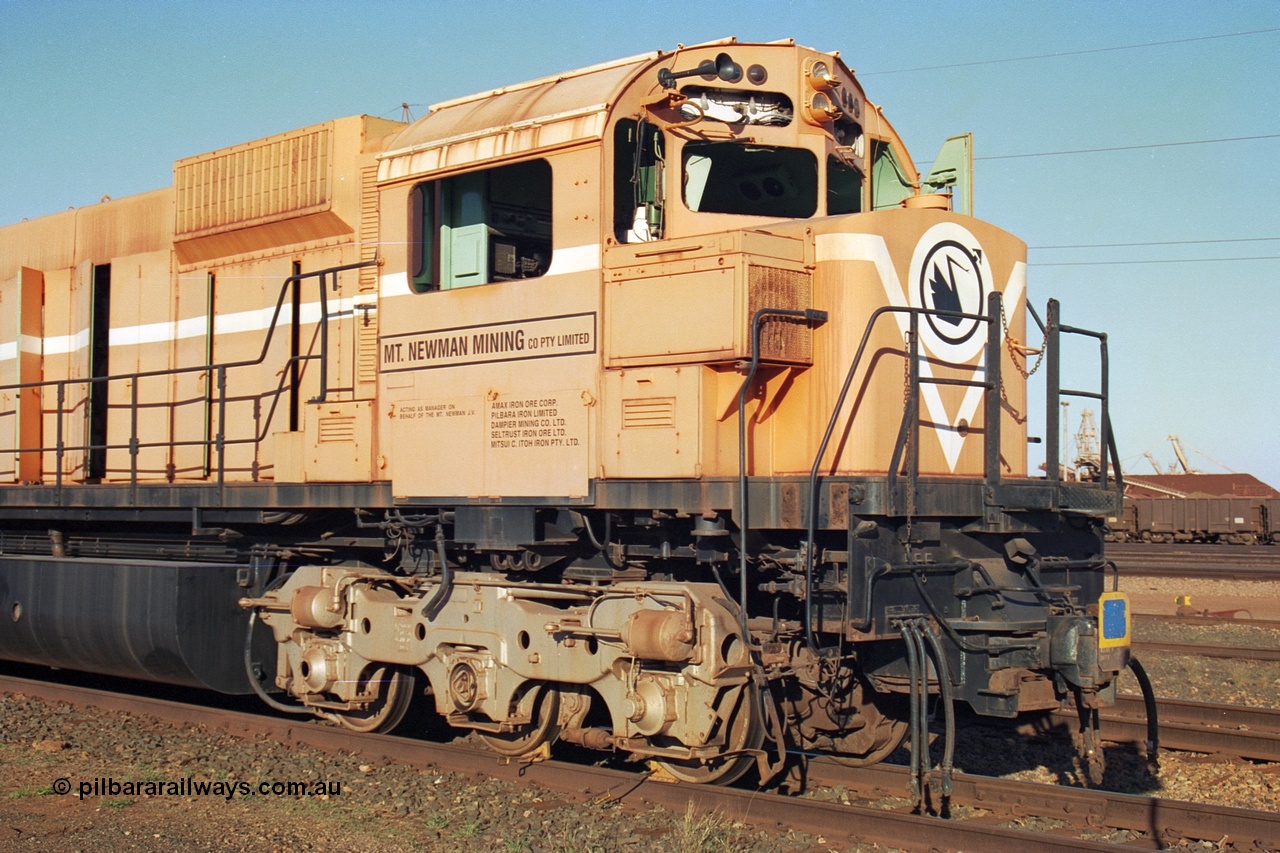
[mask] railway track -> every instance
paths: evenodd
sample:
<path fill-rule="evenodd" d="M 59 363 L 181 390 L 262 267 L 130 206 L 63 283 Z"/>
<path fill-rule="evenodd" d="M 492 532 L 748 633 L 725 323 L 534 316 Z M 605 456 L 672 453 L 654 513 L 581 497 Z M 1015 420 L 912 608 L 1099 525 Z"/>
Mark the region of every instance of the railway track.
<path fill-rule="evenodd" d="M 1280 648 L 1272 647 L 1240 646 L 1221 646 L 1198 643 L 1185 643 L 1134 641 L 1133 646 L 1134 651 L 1144 656 L 1147 652 L 1173 655 L 1268 662 L 1280 661 Z"/>
<path fill-rule="evenodd" d="M 1212 755 L 1271 763 L 1280 762 L 1280 710 L 1163 698 L 1158 698 L 1159 747 L 1164 750 Z M 1130 744 L 1143 749 L 1148 737 L 1146 710 L 1141 696 L 1121 694 L 1113 706 L 1102 710 L 1099 716 L 1102 740 L 1117 744 Z M 1055 732 L 1057 737 L 1066 738 L 1079 727 L 1075 712 L 1050 712 L 1019 723 L 1016 730 L 1022 736 Z M 982 725 L 987 720 L 974 720 L 975 724 Z"/>
<path fill-rule="evenodd" d="M 1256 761 L 1280 762 L 1280 710 L 1159 698 L 1160 747 L 1166 749 L 1227 756 Z M 1121 695 L 1113 708 L 1100 715 L 1103 738 L 1111 742 L 1143 744 L 1147 734 L 1145 707 L 1140 697 Z M 1064 718 L 1068 724 L 1074 720 Z"/>
<path fill-rule="evenodd" d="M 953 779 L 952 807 L 964 805 L 990 813 L 984 820 L 1018 818 L 1030 815 L 1062 822 L 1058 832 L 1130 833 L 1141 837 L 1130 845 L 1115 845 L 1115 849 L 1137 846 L 1168 848 L 1187 841 L 1207 841 L 1240 850 L 1280 850 L 1280 819 L 1270 813 L 1093 790 L 1041 784 L 956 773 Z M 846 768 L 826 759 L 809 762 L 808 781 L 812 784 L 840 786 L 870 801 L 903 795 L 909 775 L 907 768 L 884 764 L 862 768 Z"/>
<path fill-rule="evenodd" d="M 1105 551 L 1107 558 L 1114 561 L 1121 572 L 1139 576 L 1214 578 L 1229 577 L 1252 580 L 1280 580 L 1280 548 L 1269 546 L 1217 545 L 1200 544 L 1107 543 Z"/>
<path fill-rule="evenodd" d="M 1133 618 L 1140 620 L 1159 621 L 1177 625 L 1198 626 L 1209 626 L 1236 625 L 1261 628 L 1280 631 L 1280 621 L 1275 620 L 1255 619 L 1246 617 L 1238 618 L 1234 616 L 1188 616 L 1165 614 L 1135 613 Z"/>
<path fill-rule="evenodd" d="M 0 675 L 0 693 L 19 692 L 44 699 L 150 716 L 172 723 L 209 726 L 243 738 L 267 736 L 281 742 L 328 751 L 352 753 L 428 769 L 487 776 L 512 783 L 533 784 L 561 793 L 566 799 L 612 801 L 638 808 L 663 807 L 677 813 L 691 807 L 765 829 L 807 832 L 825 837 L 829 843 L 877 843 L 907 849 L 962 849 L 974 851 L 1022 851 L 1146 849 L 1178 840 L 1232 841 L 1239 849 L 1280 849 L 1280 818 L 1266 813 L 957 774 L 950 806 L 975 808 L 982 817 L 971 820 L 947 820 L 907 813 L 909 806 L 889 810 L 753 791 L 665 783 L 635 772 L 546 761 L 528 764 L 499 761 L 493 753 L 452 744 L 440 744 L 391 736 L 358 734 L 339 728 L 281 718 Z M 826 779 L 879 796 L 906 792 L 905 768 L 881 767 L 854 770 L 807 758 L 798 765 L 811 784 Z M 1070 827 L 1047 833 L 992 825 L 998 821 L 1035 814 Z M 1073 832 L 1097 833 L 1102 830 L 1130 833 L 1132 843 L 1101 843 L 1077 837 Z"/>

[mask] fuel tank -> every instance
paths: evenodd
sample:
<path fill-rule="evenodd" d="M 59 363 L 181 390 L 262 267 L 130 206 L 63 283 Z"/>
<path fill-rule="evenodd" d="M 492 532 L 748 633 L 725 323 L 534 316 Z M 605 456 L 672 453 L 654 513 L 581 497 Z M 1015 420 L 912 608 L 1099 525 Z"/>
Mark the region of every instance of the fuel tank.
<path fill-rule="evenodd" d="M 237 582 L 238 565 L 187 562 L 123 563 L 118 561 L 30 556 L 0 558 L 0 659 L 208 689 L 234 694 L 251 692 L 243 662 L 248 616 L 236 603 L 247 592 Z"/>

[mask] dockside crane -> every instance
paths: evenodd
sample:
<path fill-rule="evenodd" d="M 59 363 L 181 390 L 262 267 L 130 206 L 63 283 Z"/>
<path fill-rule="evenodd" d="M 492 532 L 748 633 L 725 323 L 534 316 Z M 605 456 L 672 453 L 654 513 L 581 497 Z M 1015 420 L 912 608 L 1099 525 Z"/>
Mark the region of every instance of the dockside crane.
<path fill-rule="evenodd" d="M 1198 470 L 1191 467 L 1181 445 L 1179 437 L 1175 435 L 1169 435 L 1168 438 L 1173 448 L 1178 461 L 1184 474 L 1196 474 L 1203 473 Z"/>

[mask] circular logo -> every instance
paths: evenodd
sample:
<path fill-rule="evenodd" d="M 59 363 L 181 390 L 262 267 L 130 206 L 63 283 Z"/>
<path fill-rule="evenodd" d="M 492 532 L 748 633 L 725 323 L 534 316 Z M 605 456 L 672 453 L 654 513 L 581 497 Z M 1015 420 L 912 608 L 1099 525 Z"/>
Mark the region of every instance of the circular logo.
<path fill-rule="evenodd" d="M 989 261 L 979 242 L 968 230 L 956 223 L 947 222 L 933 226 L 920 239 L 913 254 L 910 270 L 909 300 L 912 306 L 935 312 L 924 316 L 920 325 L 922 343 L 930 353 L 944 360 L 961 363 L 967 362 L 979 353 L 985 344 L 984 322 L 963 315 L 983 314 L 992 279 Z"/>

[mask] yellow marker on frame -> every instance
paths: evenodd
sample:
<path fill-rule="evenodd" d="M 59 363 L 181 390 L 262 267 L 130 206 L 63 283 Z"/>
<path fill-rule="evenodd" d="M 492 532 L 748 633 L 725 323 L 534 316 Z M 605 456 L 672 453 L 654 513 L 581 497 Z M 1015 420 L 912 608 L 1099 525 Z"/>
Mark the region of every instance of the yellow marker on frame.
<path fill-rule="evenodd" d="M 1099 648 L 1112 648 L 1130 645 L 1131 615 L 1129 601 L 1125 593 L 1114 591 L 1102 593 L 1098 602 Z"/>

